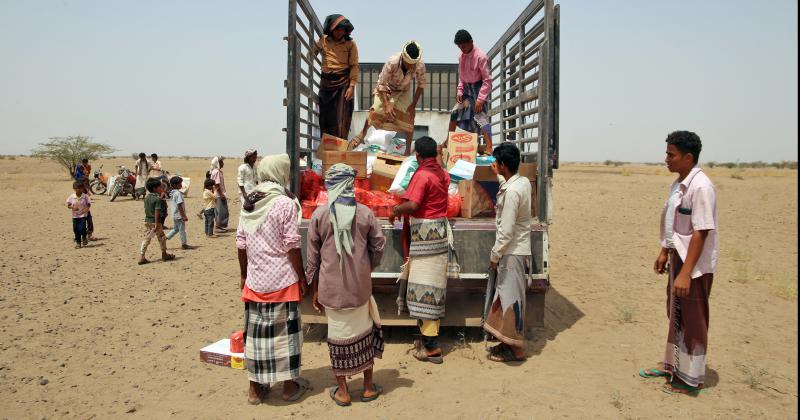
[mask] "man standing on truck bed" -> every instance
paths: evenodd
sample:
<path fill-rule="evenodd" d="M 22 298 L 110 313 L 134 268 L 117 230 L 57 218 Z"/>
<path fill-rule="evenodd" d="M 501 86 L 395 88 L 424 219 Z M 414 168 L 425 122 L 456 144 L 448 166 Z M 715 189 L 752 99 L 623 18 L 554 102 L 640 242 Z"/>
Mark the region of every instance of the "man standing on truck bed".
<path fill-rule="evenodd" d="M 437 144 L 434 139 L 424 136 L 415 141 L 416 158 L 420 166 L 412 176 L 404 196 L 405 202 L 393 208 L 390 223 L 394 223 L 395 216 L 410 215 L 410 219 L 404 218 L 403 235 L 403 243 L 404 257 L 408 258 L 402 270 L 401 280 L 407 280 L 407 289 L 404 297 L 397 300 L 401 308 L 407 307 L 410 317 L 417 320 L 423 339 L 415 341 L 416 349 L 414 356 L 417 360 L 443 363 L 442 351 L 438 342 L 440 319 L 444 317 L 447 279 L 448 252 L 451 238 L 450 226 L 447 219 L 448 188 L 450 183 L 449 174 L 442 169 L 437 156 Z"/>
<path fill-rule="evenodd" d="M 322 51 L 322 69 L 319 94 L 320 117 L 319 121 L 321 132 L 341 138 L 348 138 L 354 106 L 354 91 L 359 77 L 358 51 L 357 46 L 350 36 L 354 28 L 348 19 L 338 13 L 326 17 L 323 29 L 324 34 L 315 45 L 314 51 L 316 55 Z"/>
<path fill-rule="evenodd" d="M 709 297 L 718 256 L 718 249 L 716 197 L 714 185 L 697 164 L 702 145 L 698 135 L 688 131 L 676 131 L 667 136 L 666 163 L 670 172 L 677 173 L 678 177 L 673 183 L 661 217 L 661 250 L 654 264 L 654 270 L 658 275 L 668 272 L 667 295 L 667 312 L 669 320 L 669 328 L 663 365 L 642 370 L 638 373 L 645 378 L 664 377 L 668 379 L 663 389 L 666 393 L 695 395 L 702 389 L 705 377 L 709 319 Z"/>
<path fill-rule="evenodd" d="M 457 90 L 456 107 L 451 113 L 449 131 L 454 132 L 456 126 L 470 132 L 481 133 L 486 145 L 485 153 L 492 153 L 491 127 L 487 113 L 488 107 L 487 100 L 491 90 L 492 80 L 488 58 L 484 52 L 474 45 L 471 35 L 468 31 L 461 29 L 455 35 L 454 42 L 460 50 L 459 61 L 459 78 Z"/>
<path fill-rule="evenodd" d="M 502 178 L 496 206 L 496 240 L 491 252 L 490 261 L 491 269 L 497 270 L 497 285 L 492 304 L 484 326 L 485 331 L 499 340 L 501 343 L 489 349 L 489 360 L 501 362 L 521 361 L 525 359 L 524 342 L 524 326 L 527 282 L 531 255 L 531 182 L 526 178 L 517 174 L 521 158 L 519 149 L 511 143 L 502 143 L 492 152 L 496 160 L 491 167 L 497 175 Z"/>
<path fill-rule="evenodd" d="M 363 141 L 370 124 L 378 129 L 400 132 L 405 136 L 406 144 L 405 156 L 410 155 L 413 134 L 416 104 L 421 96 L 427 83 L 426 74 L 426 68 L 421 56 L 422 52 L 421 46 L 413 40 L 406 43 L 401 52 L 393 55 L 386 61 L 379 75 L 368 117 L 361 132 L 350 141 L 350 150 L 358 145 Z M 416 89 L 412 97 L 411 89 L 416 79 Z"/>

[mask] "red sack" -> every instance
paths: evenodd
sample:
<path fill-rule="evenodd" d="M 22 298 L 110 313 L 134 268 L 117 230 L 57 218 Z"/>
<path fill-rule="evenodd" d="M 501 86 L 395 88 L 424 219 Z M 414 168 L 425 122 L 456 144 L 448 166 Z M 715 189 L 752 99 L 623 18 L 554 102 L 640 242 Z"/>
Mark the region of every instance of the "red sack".
<path fill-rule="evenodd" d="M 326 190 L 319 191 L 315 201 L 317 205 L 323 205 L 327 204 L 328 200 L 328 193 Z"/>
<path fill-rule="evenodd" d="M 454 218 L 459 216 L 461 211 L 462 197 L 457 193 L 448 196 L 447 217 L 450 218 Z"/>
<path fill-rule="evenodd" d="M 302 203 L 301 201 L 302 214 L 302 218 L 305 219 L 309 219 L 312 217 L 313 213 L 316 209 L 318 207 L 316 203 L 312 201 L 303 201 Z"/>
<path fill-rule="evenodd" d="M 356 200 L 359 203 L 369 206 L 372 201 L 374 201 L 374 196 L 372 192 L 367 189 L 363 189 L 358 187 L 354 188 Z"/>
<path fill-rule="evenodd" d="M 356 178 L 354 183 L 354 187 L 358 189 L 362 189 L 368 191 L 371 189 L 370 182 L 368 178 Z"/>
<path fill-rule="evenodd" d="M 300 199 L 303 201 L 311 201 L 315 200 L 319 192 L 323 189 L 324 179 L 313 171 L 308 169 L 301 172 L 300 195 Z"/>
<path fill-rule="evenodd" d="M 243 335 L 243 331 L 239 330 L 230 335 L 230 353 L 244 353 Z"/>

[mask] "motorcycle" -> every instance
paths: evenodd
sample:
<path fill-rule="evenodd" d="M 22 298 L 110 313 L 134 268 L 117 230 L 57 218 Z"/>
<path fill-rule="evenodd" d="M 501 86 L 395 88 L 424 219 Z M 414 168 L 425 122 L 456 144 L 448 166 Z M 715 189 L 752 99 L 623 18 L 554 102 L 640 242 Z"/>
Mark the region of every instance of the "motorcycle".
<path fill-rule="evenodd" d="M 143 197 L 144 193 L 135 189 L 136 177 L 130 170 L 123 166 L 119 166 L 118 175 L 115 179 L 113 187 L 110 201 L 114 201 L 118 195 L 122 195 L 124 196 L 130 194 L 136 201 L 140 196 Z"/>
<path fill-rule="evenodd" d="M 91 193 L 93 194 L 102 195 L 106 193 L 108 186 L 109 174 L 101 172 L 103 166 L 101 165 L 94 173 L 94 179 L 90 182 L 89 187 Z"/>

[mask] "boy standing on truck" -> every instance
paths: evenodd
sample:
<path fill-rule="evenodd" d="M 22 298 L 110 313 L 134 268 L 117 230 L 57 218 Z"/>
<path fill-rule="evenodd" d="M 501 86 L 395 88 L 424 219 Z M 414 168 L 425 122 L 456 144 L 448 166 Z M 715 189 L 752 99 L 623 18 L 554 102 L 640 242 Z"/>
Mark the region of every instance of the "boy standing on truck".
<path fill-rule="evenodd" d="M 450 175 L 442 169 L 437 154 L 437 144 L 431 137 L 425 136 L 415 140 L 416 157 L 419 167 L 412 177 L 403 197 L 405 201 L 392 209 L 392 214 L 389 220 L 393 225 L 395 217 L 404 215 L 403 238 L 403 250 L 408 262 L 402 267 L 401 282 L 407 281 L 406 293 L 397 300 L 402 310 L 407 307 L 410 317 L 417 320 L 422 337 L 415 342 L 416 348 L 414 357 L 421 361 L 427 361 L 438 364 L 443 362 L 443 354 L 438 342 L 440 319 L 445 316 L 445 303 L 447 279 L 448 252 L 450 244 L 450 227 L 447 217 L 448 189 L 450 182 Z"/>
<path fill-rule="evenodd" d="M 421 96 L 427 83 L 426 68 L 422 58 L 422 47 L 415 41 L 409 41 L 404 46 L 401 52 L 393 55 L 386 61 L 378 77 L 377 85 L 373 93 L 373 102 L 367 119 L 361 132 L 350 141 L 351 150 L 362 142 L 370 125 L 378 129 L 401 132 L 405 137 L 406 143 L 405 156 L 410 154 L 414 125 L 416 104 Z M 411 87 L 416 79 L 416 89 L 412 97 Z"/>
<path fill-rule="evenodd" d="M 497 195 L 496 214 L 496 239 L 490 255 L 490 268 L 497 271 L 497 284 L 490 310 L 484 325 L 485 331 L 500 341 L 499 345 L 489 348 L 489 359 L 498 362 L 522 361 L 526 358 L 524 347 L 524 326 L 527 282 L 530 264 L 531 250 L 531 182 L 517 173 L 521 159 L 519 150 L 513 143 L 502 143 L 492 152 L 496 160 L 491 169 L 501 178 L 501 186 Z"/>
<path fill-rule="evenodd" d="M 348 138 L 354 106 L 354 94 L 359 74 L 358 49 L 351 36 L 354 27 L 346 17 L 338 14 L 331 14 L 324 20 L 323 35 L 314 46 L 314 54 L 322 53 L 322 68 L 319 93 L 319 123 L 321 132 L 341 138 Z"/>
<path fill-rule="evenodd" d="M 461 52 L 459 56 L 459 78 L 457 90 L 456 107 L 451 113 L 449 131 L 455 131 L 456 125 L 460 128 L 467 131 L 477 133 L 481 132 L 486 144 L 485 153 L 492 153 L 491 127 L 487 113 L 488 107 L 488 97 L 491 90 L 492 80 L 488 58 L 484 52 L 474 45 L 472 37 L 468 31 L 461 29 L 455 35 L 454 42 Z"/>
<path fill-rule="evenodd" d="M 718 256 L 718 248 L 716 198 L 714 185 L 697 164 L 702 145 L 698 135 L 688 131 L 676 131 L 667 136 L 666 163 L 669 171 L 679 175 L 673 183 L 661 216 L 661 250 L 654 264 L 654 270 L 658 275 L 668 272 L 667 295 L 667 307 L 669 322 L 669 329 L 663 365 L 654 368 L 641 370 L 639 375 L 646 378 L 663 377 L 668 378 L 663 390 L 668 393 L 694 395 L 702 389 L 704 384 L 708 343 L 709 309 L 709 298 Z"/>

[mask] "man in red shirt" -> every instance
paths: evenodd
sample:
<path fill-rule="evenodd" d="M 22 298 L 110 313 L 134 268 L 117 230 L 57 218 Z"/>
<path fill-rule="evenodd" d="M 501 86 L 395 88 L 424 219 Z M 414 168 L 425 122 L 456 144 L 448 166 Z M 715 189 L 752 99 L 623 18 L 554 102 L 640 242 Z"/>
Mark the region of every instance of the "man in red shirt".
<path fill-rule="evenodd" d="M 416 342 L 417 349 L 414 355 L 418 360 L 443 363 L 442 351 L 438 343 L 440 320 L 445 315 L 448 251 L 450 243 L 450 227 L 446 216 L 450 177 L 440 165 L 437 155 L 437 143 L 431 138 L 426 136 L 415 140 L 416 157 L 419 167 L 412 177 L 405 194 L 403 203 L 393 208 L 390 222 L 394 224 L 394 218 L 405 215 L 403 233 L 404 255 L 407 259 L 401 274 L 401 292 L 403 284 L 407 284 L 405 293 L 399 296 L 398 303 L 402 309 L 407 309 L 412 319 L 417 319 L 422 338 Z"/>

